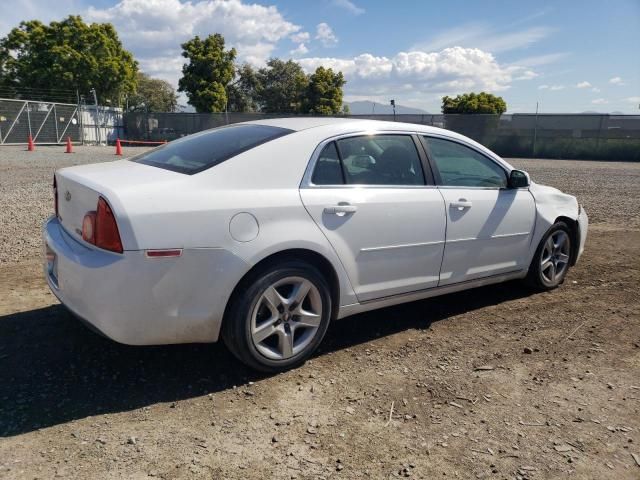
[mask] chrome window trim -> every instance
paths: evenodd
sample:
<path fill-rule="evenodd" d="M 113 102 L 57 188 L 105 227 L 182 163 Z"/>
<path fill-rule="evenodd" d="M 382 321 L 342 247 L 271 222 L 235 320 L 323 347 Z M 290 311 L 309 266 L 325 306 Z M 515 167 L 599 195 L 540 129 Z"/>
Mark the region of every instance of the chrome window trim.
<path fill-rule="evenodd" d="M 445 134 L 441 134 L 440 132 L 423 132 L 417 134 L 426 137 L 433 137 L 454 142 L 469 148 L 497 164 L 508 173 L 515 168 L 509 164 L 506 161 L 490 150 L 485 151 L 480 149 L 476 146 L 458 138 L 449 136 Z"/>
<path fill-rule="evenodd" d="M 491 155 L 460 139 L 438 132 L 426 132 L 418 130 L 388 130 L 361 130 L 339 134 L 326 138 L 317 145 L 310 158 L 299 186 L 299 188 L 314 188 L 335 189 L 346 188 L 350 189 L 354 188 L 417 189 L 450 188 L 461 188 L 479 190 L 505 190 L 510 188 L 492 187 L 476 187 L 446 186 L 434 184 L 416 185 L 381 185 L 357 184 L 315 185 L 311 180 L 316 164 L 321 152 L 328 143 L 345 138 L 373 135 L 415 135 L 425 137 L 432 137 L 454 142 L 471 149 L 496 164 L 505 171 L 507 179 L 513 167 L 495 154 L 489 151 Z M 426 152 L 430 165 L 433 161 L 428 152 Z M 435 168 L 432 164 L 430 168 Z M 428 182 L 427 177 L 424 182 Z"/>
<path fill-rule="evenodd" d="M 311 156 L 301 182 L 299 188 L 322 188 L 327 189 L 346 188 L 351 189 L 356 188 L 411 189 L 417 189 L 436 188 L 435 185 L 426 184 L 428 178 L 425 178 L 425 185 L 387 185 L 353 184 L 319 185 L 312 183 L 311 179 L 318 159 L 324 147 L 331 142 L 347 138 L 364 136 L 383 135 L 403 135 L 408 136 L 425 134 L 418 131 L 410 130 L 362 130 L 352 132 L 339 134 L 327 138 L 318 144 Z M 419 146 L 415 144 L 417 156 L 421 156 L 418 150 Z M 421 161 L 421 167 L 424 167 Z"/>

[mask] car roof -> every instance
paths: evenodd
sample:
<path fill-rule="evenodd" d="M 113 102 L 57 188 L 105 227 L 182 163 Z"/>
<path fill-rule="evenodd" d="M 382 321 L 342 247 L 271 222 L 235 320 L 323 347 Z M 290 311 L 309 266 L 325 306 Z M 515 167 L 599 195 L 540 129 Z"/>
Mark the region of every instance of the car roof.
<path fill-rule="evenodd" d="M 359 119 L 351 117 L 294 117 L 290 118 L 275 118 L 242 122 L 245 124 L 263 125 L 284 128 L 296 131 L 308 130 L 308 129 L 325 127 L 325 129 L 330 130 L 334 127 L 340 127 L 341 130 L 348 130 L 352 129 L 356 131 L 372 129 L 373 130 L 384 130 L 391 131 L 395 130 L 433 132 L 443 131 L 439 128 L 419 124 L 365 119 L 367 118 Z"/>
<path fill-rule="evenodd" d="M 509 170 L 514 169 L 504 159 L 478 142 L 459 133 L 442 128 L 422 124 L 375 120 L 364 118 L 319 116 L 315 117 L 301 117 L 275 118 L 249 121 L 235 124 L 236 125 L 262 125 L 283 128 L 293 130 L 295 134 L 282 136 L 278 141 L 285 142 L 295 142 L 294 138 L 303 134 L 306 142 L 317 144 L 327 139 L 345 134 L 352 134 L 382 132 L 414 132 L 419 134 L 432 135 L 460 142 L 476 149 L 495 160 Z"/>
<path fill-rule="evenodd" d="M 275 118 L 245 122 L 241 124 L 248 124 L 263 125 L 290 129 L 296 132 L 306 132 L 312 134 L 319 141 L 335 136 L 347 133 L 372 132 L 414 132 L 424 134 L 434 134 L 438 136 L 463 142 L 476 148 L 498 161 L 509 168 L 513 168 L 496 154 L 472 139 L 453 131 L 437 127 L 422 124 L 388 121 L 374 120 L 365 118 L 341 117 L 294 117 L 290 118 Z"/>

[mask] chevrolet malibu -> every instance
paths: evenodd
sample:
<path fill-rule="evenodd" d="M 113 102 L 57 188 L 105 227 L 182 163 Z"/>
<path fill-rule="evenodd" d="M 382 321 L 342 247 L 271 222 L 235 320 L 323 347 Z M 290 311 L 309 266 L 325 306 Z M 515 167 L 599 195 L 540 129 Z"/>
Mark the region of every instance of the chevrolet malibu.
<path fill-rule="evenodd" d="M 524 279 L 538 290 L 557 288 L 583 252 L 588 226 L 587 215 L 573 196 L 531 182 L 525 172 L 517 170 L 485 147 L 461 135 L 441 129 L 419 125 L 338 118 L 297 118 L 257 121 L 227 126 L 192 135 L 125 160 L 60 169 L 54 176 L 55 215 L 44 224 L 45 276 L 52 291 L 69 310 L 102 334 L 123 344 L 142 345 L 216 341 L 221 337 L 236 357 L 256 370 L 279 371 L 300 364 L 316 350 L 331 321 L 368 310 L 515 279 Z"/>

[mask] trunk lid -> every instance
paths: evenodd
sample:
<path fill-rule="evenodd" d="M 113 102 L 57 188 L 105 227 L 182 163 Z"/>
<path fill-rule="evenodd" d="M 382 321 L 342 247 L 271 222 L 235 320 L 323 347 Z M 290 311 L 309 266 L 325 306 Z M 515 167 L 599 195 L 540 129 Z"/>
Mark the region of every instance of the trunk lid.
<path fill-rule="evenodd" d="M 139 192 L 144 196 L 144 188 L 152 186 L 156 192 L 165 183 L 168 190 L 189 178 L 185 175 L 125 160 L 119 161 L 77 166 L 60 169 L 55 173 L 58 195 L 58 218 L 65 230 L 74 238 L 82 239 L 82 224 L 85 213 L 96 210 L 99 197 L 102 196 L 110 206 L 116 218 L 124 250 L 136 250 L 137 246 L 126 211 L 121 199 L 128 192 Z"/>

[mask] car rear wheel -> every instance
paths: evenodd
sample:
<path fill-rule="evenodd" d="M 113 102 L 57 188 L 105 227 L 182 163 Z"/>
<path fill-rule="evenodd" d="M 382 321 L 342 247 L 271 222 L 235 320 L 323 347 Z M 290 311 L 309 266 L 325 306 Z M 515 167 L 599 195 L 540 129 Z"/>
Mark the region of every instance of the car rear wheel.
<path fill-rule="evenodd" d="M 226 345 L 237 358 L 252 368 L 263 371 L 274 372 L 285 370 L 301 364 L 315 351 L 325 334 L 331 318 L 331 297 L 329 288 L 322 274 L 313 266 L 299 261 L 289 260 L 279 264 L 268 266 L 253 275 L 235 292 L 226 318 L 224 322 L 222 335 Z"/>
<path fill-rule="evenodd" d="M 545 235 L 539 245 L 530 267 L 527 279 L 528 283 L 536 288 L 543 290 L 553 289 L 562 284 L 570 267 L 571 251 L 571 237 L 569 227 L 563 222 L 556 222 Z"/>

